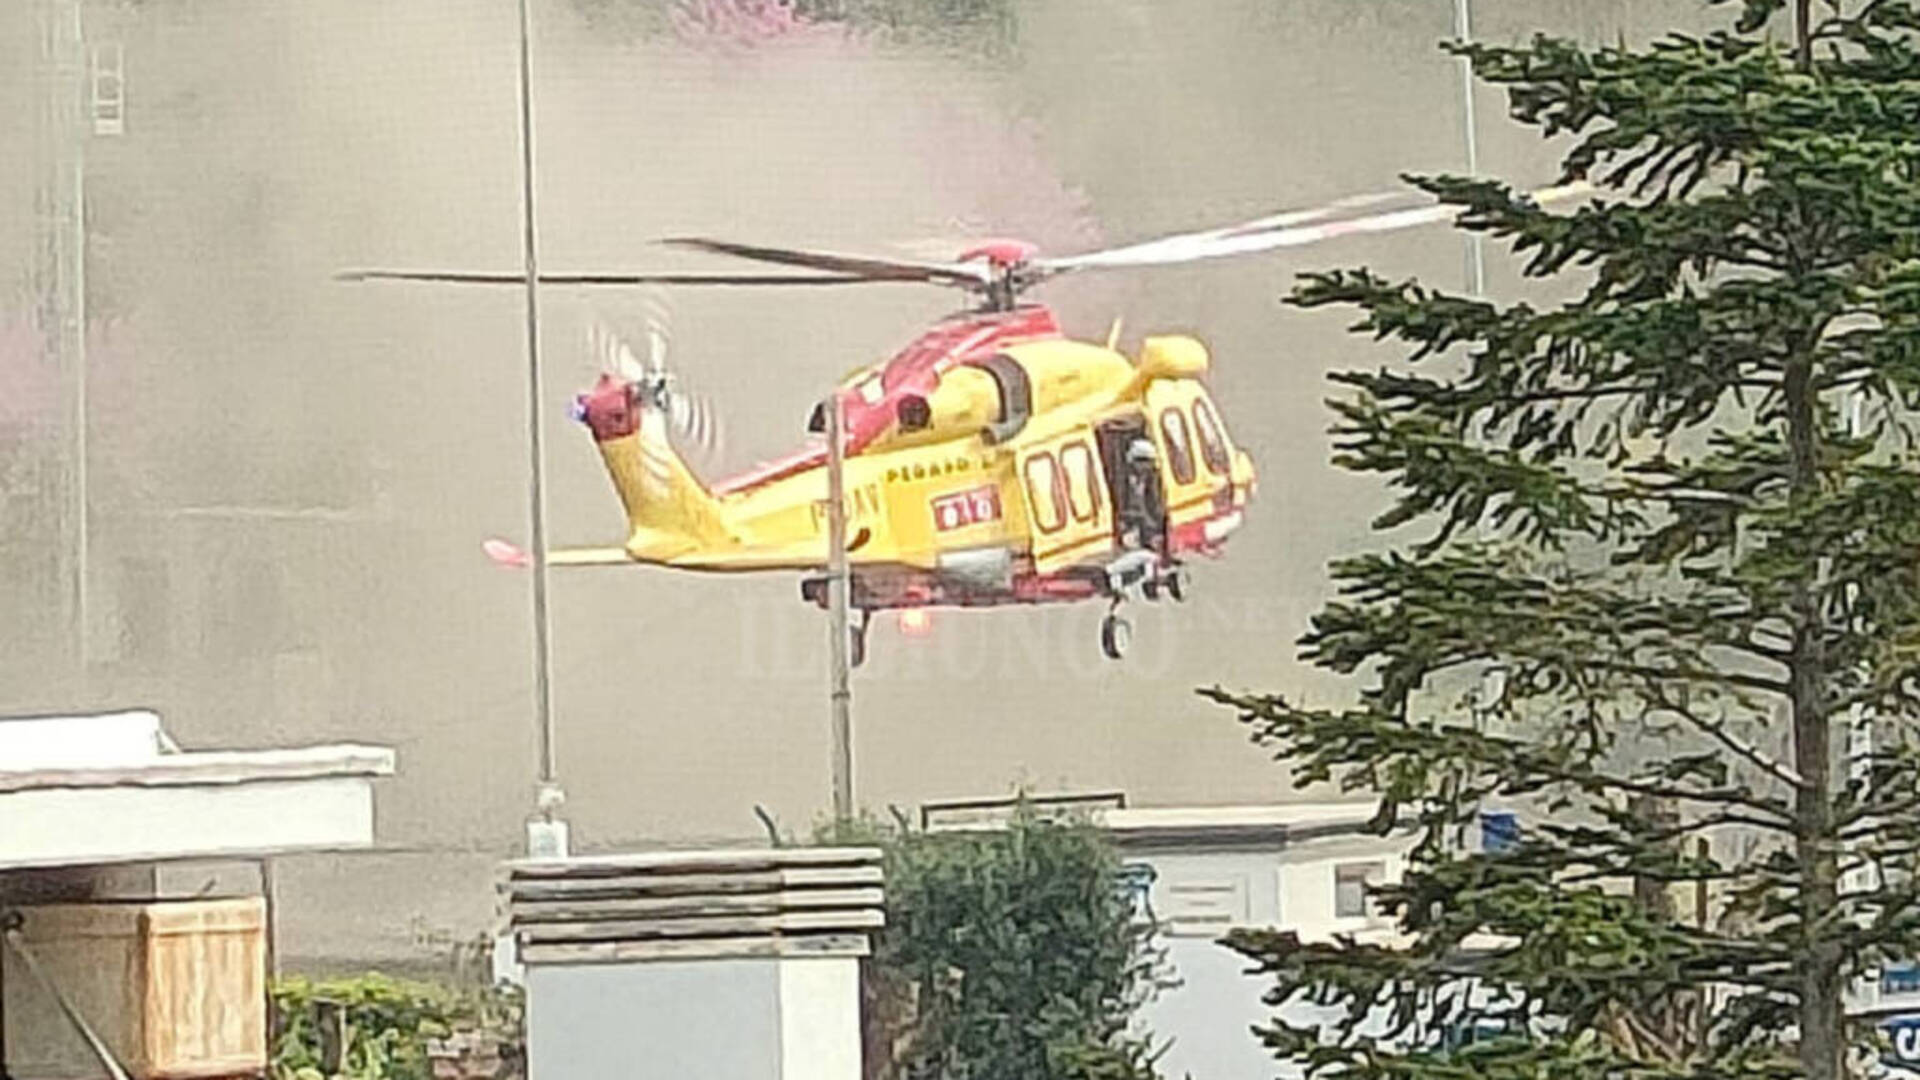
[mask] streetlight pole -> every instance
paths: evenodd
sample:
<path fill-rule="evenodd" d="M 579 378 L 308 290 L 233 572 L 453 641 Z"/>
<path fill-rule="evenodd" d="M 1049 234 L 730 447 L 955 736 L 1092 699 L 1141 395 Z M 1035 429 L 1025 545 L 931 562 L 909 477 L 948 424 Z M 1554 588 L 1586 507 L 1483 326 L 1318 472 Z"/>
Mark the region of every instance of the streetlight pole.
<path fill-rule="evenodd" d="M 842 399 L 837 389 L 827 400 L 824 412 L 827 442 L 829 554 L 828 599 L 832 674 L 830 698 L 832 745 L 832 793 L 835 822 L 849 822 L 853 815 L 853 787 L 851 741 L 848 594 L 850 585 L 847 562 Z"/>
<path fill-rule="evenodd" d="M 75 669 L 83 683 L 89 666 L 90 602 L 90 508 L 88 466 L 88 405 L 85 196 L 89 82 L 82 4 L 77 0 L 48 0 L 40 7 L 42 143 L 46 164 L 36 196 L 42 242 L 40 329 L 67 382 L 67 449 L 62 538 L 70 565 L 64 606 Z"/>
<path fill-rule="evenodd" d="M 519 109 L 523 203 L 523 246 L 526 292 L 526 343 L 528 370 L 529 509 L 531 522 L 532 599 L 535 651 L 535 702 L 539 742 L 538 820 L 528 824 L 529 854 L 566 855 L 568 846 L 565 823 L 554 817 L 564 798 L 557 776 L 553 713 L 546 521 L 543 409 L 545 397 L 541 365 L 538 317 L 538 280 L 530 49 L 531 27 L 529 0 L 518 0 L 519 52 Z"/>
<path fill-rule="evenodd" d="M 1479 173 L 1476 108 L 1474 98 L 1474 74 L 1471 61 L 1463 57 L 1459 61 L 1461 74 L 1462 116 L 1467 176 L 1477 178 Z M 1467 238 L 1467 281 L 1471 296 L 1481 297 L 1485 290 L 1484 237 L 1476 231 Z M 1455 0 L 1455 36 L 1462 44 L 1471 44 L 1473 36 L 1471 22 L 1471 0 Z"/>

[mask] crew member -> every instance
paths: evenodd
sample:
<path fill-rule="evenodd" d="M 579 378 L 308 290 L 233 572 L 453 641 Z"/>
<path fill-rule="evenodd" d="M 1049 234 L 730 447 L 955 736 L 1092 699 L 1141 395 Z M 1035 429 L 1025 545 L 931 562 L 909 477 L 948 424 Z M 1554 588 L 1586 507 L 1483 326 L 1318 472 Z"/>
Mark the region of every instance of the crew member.
<path fill-rule="evenodd" d="M 1120 509 L 1122 546 L 1131 549 L 1143 549 L 1164 552 L 1165 530 L 1165 508 L 1157 461 L 1157 452 L 1151 440 L 1145 437 L 1137 437 L 1129 443 L 1124 456 L 1125 464 L 1124 502 Z"/>

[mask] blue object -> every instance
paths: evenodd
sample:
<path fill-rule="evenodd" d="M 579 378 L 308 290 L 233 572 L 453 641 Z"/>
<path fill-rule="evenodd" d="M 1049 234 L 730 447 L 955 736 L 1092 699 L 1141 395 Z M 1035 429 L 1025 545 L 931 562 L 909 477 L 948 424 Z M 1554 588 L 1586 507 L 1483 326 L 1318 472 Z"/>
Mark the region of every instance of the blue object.
<path fill-rule="evenodd" d="M 1520 836 L 1519 824 L 1516 813 L 1500 811 L 1484 811 L 1480 814 L 1482 850 L 1492 854 L 1509 849 L 1518 844 Z"/>
<path fill-rule="evenodd" d="M 1920 1063 L 1920 1015 L 1910 1014 L 1889 1018 L 1881 1023 L 1881 1028 L 1889 1036 L 1892 1051 L 1883 1059 L 1887 1064 L 1911 1070 Z"/>
<path fill-rule="evenodd" d="M 1902 994 L 1920 992 L 1920 965 L 1911 963 L 1885 965 L 1881 975 L 1880 986 L 1882 994 Z"/>

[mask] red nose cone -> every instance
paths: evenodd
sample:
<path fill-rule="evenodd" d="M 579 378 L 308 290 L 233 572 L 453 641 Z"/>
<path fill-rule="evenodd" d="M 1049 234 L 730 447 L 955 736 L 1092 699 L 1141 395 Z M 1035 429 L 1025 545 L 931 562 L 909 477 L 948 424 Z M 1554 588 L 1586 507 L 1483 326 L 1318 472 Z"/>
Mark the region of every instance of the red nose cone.
<path fill-rule="evenodd" d="M 596 440 L 603 442 L 633 434 L 638 428 L 639 412 L 631 384 L 610 374 L 603 373 L 592 389 L 576 399 L 576 416 L 591 429 Z"/>

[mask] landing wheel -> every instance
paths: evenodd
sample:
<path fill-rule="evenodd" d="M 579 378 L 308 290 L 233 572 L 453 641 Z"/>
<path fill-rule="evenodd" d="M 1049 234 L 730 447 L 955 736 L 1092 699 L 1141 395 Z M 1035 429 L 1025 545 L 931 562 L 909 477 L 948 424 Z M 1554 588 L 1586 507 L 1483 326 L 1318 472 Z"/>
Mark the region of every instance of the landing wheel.
<path fill-rule="evenodd" d="M 1123 658 L 1131 642 L 1132 628 L 1128 621 L 1116 614 L 1109 614 L 1102 619 L 1100 634 L 1103 653 L 1110 659 L 1118 660 Z"/>
<path fill-rule="evenodd" d="M 1170 569 L 1164 580 L 1164 587 L 1168 596 L 1176 602 L 1184 602 L 1190 594 L 1191 585 L 1190 572 L 1184 565 L 1176 565 Z"/>

